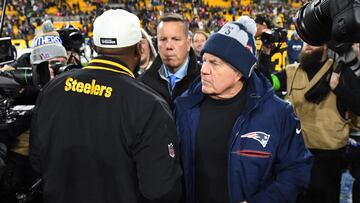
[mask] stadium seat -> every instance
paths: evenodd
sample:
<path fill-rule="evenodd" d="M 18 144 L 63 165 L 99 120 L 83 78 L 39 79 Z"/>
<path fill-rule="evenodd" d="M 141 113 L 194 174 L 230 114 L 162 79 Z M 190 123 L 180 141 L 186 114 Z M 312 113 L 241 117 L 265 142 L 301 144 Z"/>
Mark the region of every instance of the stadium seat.
<path fill-rule="evenodd" d="M 205 0 L 204 2 L 210 6 L 217 6 L 221 7 L 228 8 L 231 6 L 231 0 Z"/>

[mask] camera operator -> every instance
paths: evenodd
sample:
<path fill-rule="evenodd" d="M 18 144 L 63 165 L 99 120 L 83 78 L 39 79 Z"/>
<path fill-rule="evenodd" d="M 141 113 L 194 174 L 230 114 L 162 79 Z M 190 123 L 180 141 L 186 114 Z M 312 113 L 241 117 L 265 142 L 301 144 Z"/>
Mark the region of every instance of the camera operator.
<path fill-rule="evenodd" d="M 67 52 L 68 56 L 68 64 L 73 64 L 79 67 L 79 68 L 82 67 L 81 61 L 81 57 L 84 52 L 84 50 L 83 46 L 85 42 L 83 34 L 80 30 L 73 26 L 73 25 L 70 24 L 57 31 L 62 41 L 62 44 L 65 48 Z"/>
<path fill-rule="evenodd" d="M 271 74 L 272 73 L 280 71 L 284 68 L 286 64 L 287 50 L 286 48 L 288 39 L 287 38 L 287 30 L 279 27 L 274 27 L 273 23 L 268 19 L 270 18 L 263 14 L 260 14 L 255 17 L 256 27 L 257 28 L 255 36 L 258 44 L 261 45 L 256 47 L 267 47 L 270 51 L 271 58 L 271 63 L 267 64 L 268 70 Z M 261 55 L 260 54 L 259 59 L 260 59 Z M 280 93 L 278 95 L 282 96 Z M 260 51 L 262 50 L 257 50 Z"/>
<path fill-rule="evenodd" d="M 301 122 L 306 145 L 315 157 L 311 180 L 308 190 L 298 198 L 298 202 L 339 202 L 341 172 L 341 159 L 349 137 L 350 122 L 352 119 L 351 114 L 360 115 L 360 63 L 351 47 L 352 43 L 360 41 L 360 21 L 357 17 L 360 12 L 359 2 L 351 0 L 327 0 L 323 1 L 311 1 L 298 10 L 294 23 L 298 34 L 304 42 L 299 58 L 300 64 L 288 65 L 284 71 L 271 75 L 267 74 L 275 90 L 287 90 L 289 100 L 293 105 L 295 111 Z M 263 57 L 258 68 L 266 74 L 266 65 L 270 62 L 269 57 Z M 336 52 L 339 56 L 332 54 L 335 62 L 329 57 L 328 48 Z M 264 47 L 262 55 L 271 52 Z"/>
<path fill-rule="evenodd" d="M 341 157 L 349 137 L 349 119 L 347 115 L 350 111 L 358 115 L 360 114 L 360 81 L 359 77 L 353 69 L 348 67 L 343 68 L 337 73 L 333 71 L 339 66 L 333 63 L 333 59 L 329 58 L 327 45 L 318 46 L 314 46 L 304 43 L 299 58 L 300 64 L 289 64 L 283 71 L 269 75 L 266 65 L 270 63 L 270 50 L 266 47 L 262 47 L 261 60 L 258 67 L 269 79 L 272 83 L 275 90 L 280 91 L 287 91 L 288 98 L 292 104 L 296 114 L 299 118 L 301 122 L 305 143 L 315 157 L 310 184 L 306 192 L 298 197 L 298 202 L 315 202 L 339 202 L 341 172 Z"/>
<path fill-rule="evenodd" d="M 79 30 L 71 25 L 68 25 L 63 28 L 57 31 L 49 19 L 42 24 L 42 28 L 41 33 L 34 37 L 32 45 L 32 48 L 48 43 L 61 43 L 66 50 L 67 56 L 67 61 L 60 59 L 61 63 L 54 64 L 56 63 L 49 64 L 49 69 L 52 79 L 56 73 L 58 74 L 69 69 L 82 67 L 80 57 L 83 51 L 82 46 L 84 42 L 83 35 Z M 13 70 L 19 67 L 29 67 L 33 64 L 30 63 L 30 52 L 22 54 L 15 62 L 6 65 L 2 68 L 0 70 Z M 66 67 L 66 70 L 58 70 L 59 67 L 65 66 L 68 64 L 74 64 L 70 67 Z M 54 75 L 54 67 L 57 71 Z M 51 61 L 57 61 L 56 59 Z"/>
<path fill-rule="evenodd" d="M 303 42 L 299 35 L 298 35 L 295 30 L 292 35 L 290 40 L 289 40 L 287 44 L 287 48 L 288 62 L 289 64 L 298 63 L 299 59 L 298 60 L 300 52 L 303 46 Z"/>
<path fill-rule="evenodd" d="M 17 129 L 6 129 L 1 132 L 0 141 L 6 143 L 8 154 L 6 158 L 7 169 L 3 178 L 0 191 L 0 198 L 10 202 L 16 200 L 16 192 L 26 192 L 29 187 L 34 183 L 37 177 L 35 173 L 31 169 L 28 158 L 29 148 L 29 133 L 31 114 L 27 114 L 17 119 L 15 125 Z M 65 49 L 62 45 L 59 36 L 54 32 L 44 32 L 47 29 L 43 29 L 42 33 L 34 38 L 34 46 L 29 56 L 29 59 L 32 69 L 41 67 L 47 69 L 51 80 L 59 72 L 59 64 L 62 64 L 60 66 L 66 65 L 67 59 L 67 54 Z M 40 88 L 33 86 L 26 86 L 21 89 L 14 99 L 14 105 L 34 105 Z M 3 68 L 9 71 L 16 68 L 8 66 Z M 23 64 L 17 63 L 18 66 Z M 47 23 L 44 27 L 46 28 Z"/>
<path fill-rule="evenodd" d="M 275 26 L 273 24 L 266 15 L 262 14 L 259 14 L 255 16 L 256 29 L 255 38 L 259 41 L 262 34 L 262 33 L 268 30 L 269 30 Z"/>

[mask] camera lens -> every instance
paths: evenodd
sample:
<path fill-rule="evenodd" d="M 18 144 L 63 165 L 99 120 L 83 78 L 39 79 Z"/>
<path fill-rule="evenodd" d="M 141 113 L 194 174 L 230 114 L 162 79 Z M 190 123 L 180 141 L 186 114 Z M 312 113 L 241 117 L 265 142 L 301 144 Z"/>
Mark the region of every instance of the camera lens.
<path fill-rule="evenodd" d="M 296 14 L 295 28 L 300 37 L 307 43 L 314 46 L 319 46 L 330 40 L 331 36 L 331 24 L 332 26 L 331 20 L 330 11 L 329 13 L 330 0 L 320 1 L 322 0 L 316 0 L 309 3 L 305 4 Z"/>
<path fill-rule="evenodd" d="M 61 73 L 61 67 L 65 66 L 67 64 L 63 61 L 50 61 L 50 66 L 53 70 L 55 74 L 56 75 L 60 73 Z"/>

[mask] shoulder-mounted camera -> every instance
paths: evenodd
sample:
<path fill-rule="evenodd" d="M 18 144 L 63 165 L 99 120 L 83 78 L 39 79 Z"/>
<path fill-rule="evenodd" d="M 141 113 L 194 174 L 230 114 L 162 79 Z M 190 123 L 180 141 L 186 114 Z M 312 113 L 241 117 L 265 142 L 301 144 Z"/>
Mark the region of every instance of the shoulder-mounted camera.
<path fill-rule="evenodd" d="M 57 31 L 59 34 L 62 41 L 62 43 L 66 50 L 70 51 L 74 51 L 79 53 L 82 50 L 80 50 L 84 43 L 84 40 L 83 33 L 72 25 L 69 25 Z"/>
<path fill-rule="evenodd" d="M 276 27 L 266 31 L 261 34 L 261 40 L 264 45 L 270 45 L 276 43 L 288 42 L 287 41 L 287 30 L 283 28 L 277 27 Z"/>

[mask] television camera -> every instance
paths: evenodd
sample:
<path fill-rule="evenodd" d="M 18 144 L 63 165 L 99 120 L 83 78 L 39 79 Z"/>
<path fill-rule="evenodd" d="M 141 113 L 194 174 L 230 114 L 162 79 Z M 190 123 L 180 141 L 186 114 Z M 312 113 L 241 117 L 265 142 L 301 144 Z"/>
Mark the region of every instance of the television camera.
<path fill-rule="evenodd" d="M 270 45 L 276 43 L 282 43 L 287 42 L 287 30 L 283 28 L 277 27 L 267 30 L 261 34 L 261 40 L 264 45 Z"/>
<path fill-rule="evenodd" d="M 30 109 L 22 110 L 22 111 L 17 108 L 14 108 L 13 104 L 15 99 L 22 93 L 24 87 L 30 86 L 34 88 L 40 88 L 48 82 L 50 78 L 49 73 L 47 61 L 38 65 L 31 67 L 19 67 L 14 70 L 4 70 L 0 71 L 0 130 L 6 130 L 15 123 L 18 117 L 23 115 Z M 8 36 L 4 38 L 0 38 L 0 44 L 1 50 L 0 55 L 1 65 L 8 64 L 15 61 L 15 57 L 11 43 L 11 40 Z"/>
<path fill-rule="evenodd" d="M 77 54 L 80 58 L 83 53 L 84 55 L 84 46 L 85 40 L 82 32 L 73 26 L 72 25 L 68 25 L 59 30 L 57 30 L 62 41 L 62 45 L 64 46 L 66 50 L 71 52 L 68 61 L 68 63 L 72 63 L 74 60 L 74 63 L 80 67 L 82 67 L 81 62 L 74 54 Z"/>
<path fill-rule="evenodd" d="M 271 56 L 275 54 L 275 53 L 279 51 L 283 44 L 287 42 L 287 30 L 283 28 L 279 27 L 275 27 L 273 28 L 265 31 L 261 33 L 260 39 L 262 43 L 262 46 L 269 48 L 270 48 L 270 54 Z"/>
<path fill-rule="evenodd" d="M 298 10 L 296 14 L 295 26 L 296 30 L 300 37 L 302 39 L 307 43 L 314 46 L 319 46 L 326 43 L 329 48 L 337 53 L 341 56 L 346 54 L 352 50 L 351 47 L 353 43 L 360 42 L 360 2 L 355 0 L 314 0 L 314 1 L 307 3 Z"/>
<path fill-rule="evenodd" d="M 359 33 L 360 29 L 360 2 L 355 0 L 315 0 L 306 4 L 298 10 L 296 15 L 295 26 L 297 32 L 302 39 L 307 43 L 314 46 L 318 46 L 333 40 L 342 43 L 348 42 L 351 43 L 360 42 L 360 37 Z"/>
<path fill-rule="evenodd" d="M 311 45 L 315 46 L 319 46 L 326 43 L 327 47 L 334 51 L 334 57 L 338 57 L 337 62 L 338 64 L 334 72 L 340 73 L 343 68 L 350 68 L 359 79 L 360 77 L 360 63 L 356 56 L 356 54 L 352 48 L 352 44 L 360 42 L 360 2 L 356 0 L 314 0 L 311 2 L 307 3 L 298 10 L 296 14 L 295 25 L 296 30 L 302 40 Z M 318 102 L 325 96 L 330 89 L 328 85 L 331 74 L 330 70 L 315 87 L 311 89 L 305 97 L 308 100 Z"/>
<path fill-rule="evenodd" d="M 297 32 L 301 38 L 307 43 L 314 46 L 319 46 L 326 43 L 328 47 L 340 55 L 340 62 L 343 63 L 353 69 L 359 67 L 360 64 L 355 55 L 352 49 L 352 44 L 355 43 L 360 42 L 360 2 L 356 0 L 314 0 L 314 1 L 307 3 L 298 10 L 296 15 L 295 26 Z"/>

